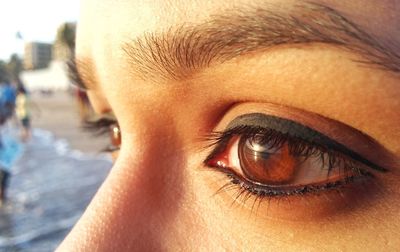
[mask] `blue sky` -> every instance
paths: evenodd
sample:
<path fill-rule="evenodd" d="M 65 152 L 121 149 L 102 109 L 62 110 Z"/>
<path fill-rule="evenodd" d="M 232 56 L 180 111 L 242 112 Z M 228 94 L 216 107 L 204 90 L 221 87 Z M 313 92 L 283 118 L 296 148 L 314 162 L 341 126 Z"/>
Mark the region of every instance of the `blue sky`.
<path fill-rule="evenodd" d="M 24 42 L 36 41 L 51 42 L 54 40 L 58 26 L 64 22 L 69 21 L 76 21 L 78 17 L 79 7 L 79 0 L 2 0 L 0 3 L 0 59 L 8 59 L 11 54 L 15 52 L 23 54 Z M 17 40 L 15 35 L 18 31 L 22 34 L 24 41 Z"/>

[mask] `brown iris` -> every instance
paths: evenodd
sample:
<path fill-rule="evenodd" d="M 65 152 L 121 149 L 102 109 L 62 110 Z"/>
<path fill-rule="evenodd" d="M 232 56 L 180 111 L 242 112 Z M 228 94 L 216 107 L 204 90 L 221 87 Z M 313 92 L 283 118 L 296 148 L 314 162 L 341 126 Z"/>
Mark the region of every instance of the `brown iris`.
<path fill-rule="evenodd" d="M 290 154 L 288 145 L 285 144 L 279 148 L 271 148 L 266 144 L 258 143 L 257 138 L 244 138 L 239 141 L 238 152 L 242 170 L 246 177 L 252 181 L 270 185 L 278 185 L 287 184 L 293 181 L 295 178 L 298 161 L 294 156 Z"/>

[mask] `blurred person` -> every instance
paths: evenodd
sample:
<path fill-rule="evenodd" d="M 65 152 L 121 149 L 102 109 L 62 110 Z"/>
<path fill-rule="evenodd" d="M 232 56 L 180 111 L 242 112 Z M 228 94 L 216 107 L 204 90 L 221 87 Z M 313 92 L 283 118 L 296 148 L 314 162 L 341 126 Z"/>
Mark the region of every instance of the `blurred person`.
<path fill-rule="evenodd" d="M 21 124 L 22 127 L 21 132 L 21 140 L 25 142 L 31 137 L 31 121 L 30 104 L 30 100 L 29 95 L 26 89 L 22 83 L 20 83 L 17 88 L 16 105 L 16 115 Z"/>
<path fill-rule="evenodd" d="M 351 1 L 317 0 L 313 2 L 283 0 L 151 1 L 104 1 L 83 0 L 77 34 L 76 65 L 70 69 L 76 76 L 77 83 L 86 89 L 96 112 L 105 116 L 112 113 L 116 116 L 111 128 L 117 159 L 109 175 L 79 221 L 60 247 L 60 251 L 397 251 L 400 247 L 400 112 L 400 30 L 400 0 L 372 1 Z"/>
<path fill-rule="evenodd" d="M 4 166 L 0 166 L 0 207 L 2 206 L 6 198 L 6 188 L 7 190 L 10 174 L 10 173 L 8 170 L 8 166 L 7 168 Z"/>
<path fill-rule="evenodd" d="M 13 135 L 8 129 L 4 129 L 4 124 L 0 130 L 0 207 L 7 198 L 7 194 L 6 194 L 9 183 L 10 177 L 12 173 L 11 170 L 21 153 L 21 148 L 20 144 Z"/>
<path fill-rule="evenodd" d="M 6 83 L 1 84 L 0 89 L 0 207 L 6 198 L 6 192 L 9 180 L 11 173 L 10 171 L 18 155 L 19 151 L 19 146 L 17 142 L 13 139 L 12 135 L 8 130 L 6 125 L 8 120 L 12 117 L 14 113 L 16 96 L 14 87 L 10 83 L 6 82 Z"/>
<path fill-rule="evenodd" d="M 0 83 L 0 126 L 2 125 L 10 118 L 14 115 L 15 103 L 16 97 L 16 93 L 15 89 L 11 84 L 10 82 L 6 81 Z"/>

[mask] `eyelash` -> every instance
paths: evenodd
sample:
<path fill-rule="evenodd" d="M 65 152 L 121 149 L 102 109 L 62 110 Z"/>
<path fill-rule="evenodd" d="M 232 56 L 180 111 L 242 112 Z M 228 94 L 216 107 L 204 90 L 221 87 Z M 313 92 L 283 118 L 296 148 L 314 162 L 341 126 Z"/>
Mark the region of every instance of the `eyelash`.
<path fill-rule="evenodd" d="M 271 198 L 310 194 L 317 194 L 323 191 L 341 188 L 347 184 L 373 176 L 373 174 L 369 172 L 354 160 L 336 151 L 330 150 L 323 146 L 305 141 L 302 139 L 285 134 L 272 129 L 250 126 L 239 126 L 223 132 L 214 132 L 210 135 L 206 137 L 206 140 L 211 142 L 207 147 L 215 147 L 214 151 L 208 156 L 204 162 L 205 165 L 211 168 L 216 168 L 227 175 L 229 182 L 220 188 L 217 193 L 228 187 L 237 187 L 239 190 L 238 197 L 244 194 L 246 199 L 251 195 L 257 196 L 256 200 L 266 197 Z M 303 185 L 299 187 L 295 187 L 288 190 L 277 187 L 273 187 L 266 185 L 257 184 L 248 180 L 231 169 L 218 167 L 210 165 L 209 161 L 226 149 L 229 142 L 235 136 L 250 138 L 261 135 L 262 143 L 267 144 L 272 148 L 281 149 L 284 144 L 288 145 L 290 154 L 294 156 L 307 158 L 314 157 L 319 157 L 321 161 L 322 165 L 321 169 L 328 163 L 328 172 L 338 165 L 343 165 L 345 171 L 351 170 L 355 175 L 350 176 L 346 175 L 343 179 L 336 181 L 330 182 L 320 185 Z M 327 160 L 324 159 L 327 154 Z"/>
<path fill-rule="evenodd" d="M 112 126 L 114 126 L 119 127 L 118 122 L 114 119 L 106 117 L 103 117 L 93 121 L 85 121 L 83 127 L 83 129 L 90 132 L 94 135 L 96 136 L 100 136 L 112 133 L 110 131 Z M 117 150 L 119 150 L 119 146 L 115 145 L 111 143 L 101 150 L 101 151 L 106 152 L 113 152 Z"/>

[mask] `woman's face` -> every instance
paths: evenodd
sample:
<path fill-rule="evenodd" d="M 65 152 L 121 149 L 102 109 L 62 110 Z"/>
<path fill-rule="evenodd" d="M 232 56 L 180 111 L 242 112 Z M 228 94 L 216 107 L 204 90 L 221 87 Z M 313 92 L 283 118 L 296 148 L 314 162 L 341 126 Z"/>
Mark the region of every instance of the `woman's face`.
<path fill-rule="evenodd" d="M 69 251 L 195 250 L 348 251 L 379 250 L 392 251 L 400 247 L 400 100 L 400 58 L 399 1 L 317 1 L 312 4 L 299 1 L 272 0 L 198 1 L 138 1 L 84 0 L 78 30 L 76 57 L 78 69 L 96 111 L 103 114 L 113 111 L 122 132 L 122 144 L 114 167 L 79 222 L 59 249 Z"/>

